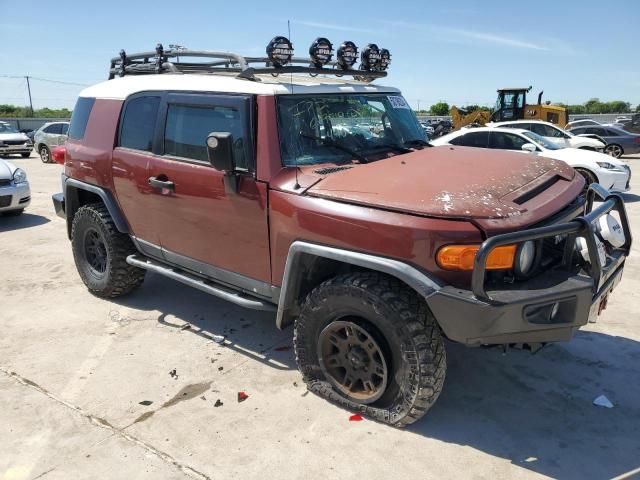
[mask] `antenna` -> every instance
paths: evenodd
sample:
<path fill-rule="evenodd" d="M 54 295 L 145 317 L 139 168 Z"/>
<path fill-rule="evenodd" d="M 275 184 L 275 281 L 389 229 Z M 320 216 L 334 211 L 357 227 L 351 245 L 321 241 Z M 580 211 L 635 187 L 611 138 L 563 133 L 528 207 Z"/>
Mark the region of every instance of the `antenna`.
<path fill-rule="evenodd" d="M 294 187 L 296 190 L 301 188 L 301 187 L 298 180 L 298 172 L 299 168 L 298 164 L 297 153 L 295 156 L 295 183 Z M 287 20 L 288 36 L 289 41 L 292 42 L 291 37 L 290 20 Z M 293 89 L 292 72 L 290 74 L 290 87 L 291 93 L 293 93 Z"/>

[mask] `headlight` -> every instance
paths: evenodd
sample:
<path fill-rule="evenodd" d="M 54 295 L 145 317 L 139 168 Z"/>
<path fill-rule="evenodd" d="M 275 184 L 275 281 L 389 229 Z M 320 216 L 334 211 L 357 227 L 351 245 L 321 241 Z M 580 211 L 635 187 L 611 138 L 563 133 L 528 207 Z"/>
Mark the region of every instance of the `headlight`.
<path fill-rule="evenodd" d="M 27 180 L 27 176 L 25 171 L 20 168 L 18 168 L 14 171 L 13 178 L 14 182 L 17 183 L 21 183 L 26 181 Z"/>
<path fill-rule="evenodd" d="M 529 274 L 534 263 L 536 252 L 536 244 L 532 241 L 526 241 L 518 246 L 516 254 L 516 260 L 514 264 L 514 268 L 517 275 L 521 276 L 525 276 Z"/>
<path fill-rule="evenodd" d="M 601 168 L 610 169 L 616 169 L 616 166 L 608 162 L 596 162 Z"/>

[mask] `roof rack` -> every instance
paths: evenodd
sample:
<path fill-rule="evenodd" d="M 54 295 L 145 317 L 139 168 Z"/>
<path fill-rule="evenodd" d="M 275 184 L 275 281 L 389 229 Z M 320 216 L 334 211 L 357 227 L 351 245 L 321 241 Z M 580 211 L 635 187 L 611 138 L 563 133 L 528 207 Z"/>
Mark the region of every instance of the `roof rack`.
<path fill-rule="evenodd" d="M 164 50 L 163 45 L 157 44 L 155 51 L 130 54 L 121 49 L 119 56 L 111 59 L 109 74 L 109 81 L 117 76 L 174 73 L 226 74 L 249 80 L 259 81 L 258 75 L 270 74 L 274 76 L 291 73 L 301 73 L 313 76 L 321 75 L 350 76 L 359 81 L 370 82 L 377 78 L 387 77 L 387 71 L 375 71 L 356 69 L 342 69 L 337 61 L 326 62 L 327 68 L 320 68 L 311 63 L 310 59 L 292 57 L 286 66 L 275 65 L 273 61 L 267 57 L 245 57 L 237 53 L 202 50 L 176 49 Z M 212 60 L 207 62 L 189 62 L 181 61 L 180 57 L 197 57 Z M 251 64 L 263 64 L 263 66 L 251 66 Z"/>

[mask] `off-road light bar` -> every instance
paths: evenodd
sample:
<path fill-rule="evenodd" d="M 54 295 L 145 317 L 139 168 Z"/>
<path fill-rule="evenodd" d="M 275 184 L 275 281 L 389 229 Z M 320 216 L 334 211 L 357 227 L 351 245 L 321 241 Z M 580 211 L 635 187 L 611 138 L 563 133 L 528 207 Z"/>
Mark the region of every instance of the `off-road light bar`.
<path fill-rule="evenodd" d="M 274 66 L 278 68 L 285 66 L 290 62 L 293 55 L 293 45 L 286 37 L 280 36 L 276 36 L 267 44 L 266 52 L 269 59 Z"/>
<path fill-rule="evenodd" d="M 309 49 L 309 54 L 313 65 L 317 68 L 321 68 L 325 65 L 330 62 L 333 56 L 333 46 L 331 42 L 327 39 L 323 37 L 318 37 L 312 44 Z"/>
<path fill-rule="evenodd" d="M 369 44 L 362 50 L 361 57 L 361 62 L 360 69 L 368 71 L 372 71 L 377 70 L 378 66 L 382 59 L 379 48 L 376 44 Z"/>
<path fill-rule="evenodd" d="M 358 57 L 358 50 L 356 46 L 352 41 L 346 41 L 342 43 L 337 52 L 337 61 L 339 68 L 343 70 L 347 70 L 351 69 L 356 62 Z"/>

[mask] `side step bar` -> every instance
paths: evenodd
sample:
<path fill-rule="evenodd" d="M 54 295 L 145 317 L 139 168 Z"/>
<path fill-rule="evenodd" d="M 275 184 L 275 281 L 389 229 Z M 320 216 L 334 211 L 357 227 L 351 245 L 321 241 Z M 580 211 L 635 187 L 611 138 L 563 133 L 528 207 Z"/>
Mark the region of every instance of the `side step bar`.
<path fill-rule="evenodd" d="M 269 302 L 245 295 L 232 289 L 213 282 L 208 281 L 179 269 L 168 266 L 145 257 L 134 254 L 126 258 L 127 263 L 136 267 L 151 271 L 185 284 L 212 295 L 250 309 L 276 312 L 277 306 Z"/>

